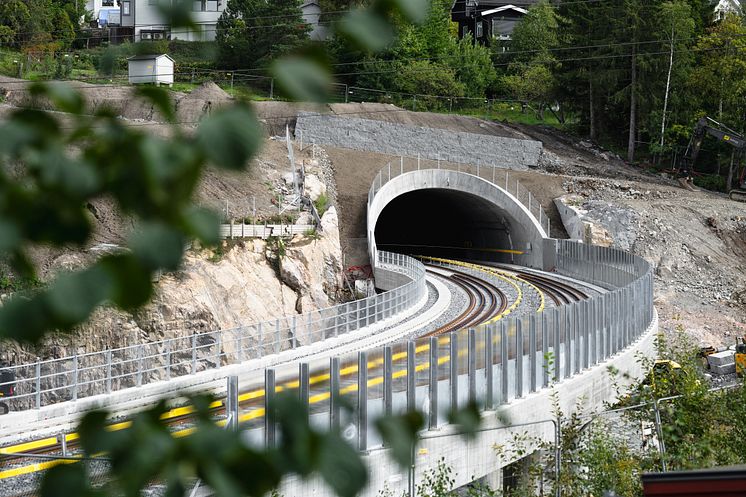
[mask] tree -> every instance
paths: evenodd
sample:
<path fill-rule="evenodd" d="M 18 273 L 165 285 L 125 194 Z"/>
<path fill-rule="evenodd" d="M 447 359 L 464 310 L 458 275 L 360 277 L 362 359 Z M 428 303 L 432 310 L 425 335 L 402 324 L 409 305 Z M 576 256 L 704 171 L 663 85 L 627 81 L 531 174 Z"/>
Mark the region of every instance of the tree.
<path fill-rule="evenodd" d="M 0 3 L 0 26 L 4 28 L 5 36 L 10 39 L 9 43 L 14 46 L 19 46 L 22 41 L 31 37 L 32 21 L 31 15 L 27 6 L 22 0 L 8 0 Z"/>
<path fill-rule="evenodd" d="M 693 72 L 690 82 L 690 90 L 693 95 L 697 95 L 701 113 L 715 117 L 720 121 L 728 124 L 743 133 L 746 129 L 743 123 L 746 107 L 743 100 L 746 95 L 746 52 L 746 30 L 740 17 L 730 14 L 713 26 L 707 34 L 700 39 L 696 47 L 697 51 L 707 55 L 702 56 L 699 64 Z M 727 189 L 732 188 L 734 161 L 730 161 L 725 185 Z M 697 91 L 705 87 L 708 91 Z M 730 156 L 730 149 L 726 155 Z"/>
<path fill-rule="evenodd" d="M 218 20 L 216 31 L 216 40 L 218 47 L 218 62 L 221 66 L 234 69 L 267 66 L 271 61 L 297 49 L 307 42 L 311 27 L 303 21 L 300 0 L 274 0 L 270 2 L 263 0 L 228 0 L 227 7 Z"/>
<path fill-rule="evenodd" d="M 554 7 L 545 0 L 543 0 L 529 8 L 528 12 L 515 27 L 509 47 L 508 57 L 511 61 L 501 82 L 511 93 L 514 98 L 538 102 L 538 117 L 543 120 L 544 111 L 556 97 L 556 87 L 555 72 L 560 67 L 552 51 L 559 46 L 558 32 L 560 19 Z"/>

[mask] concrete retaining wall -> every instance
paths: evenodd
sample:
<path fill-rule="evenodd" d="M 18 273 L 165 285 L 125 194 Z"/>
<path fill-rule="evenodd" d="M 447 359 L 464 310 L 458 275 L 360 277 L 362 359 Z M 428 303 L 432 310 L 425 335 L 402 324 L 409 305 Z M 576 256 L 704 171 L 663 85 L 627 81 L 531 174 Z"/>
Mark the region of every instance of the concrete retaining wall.
<path fill-rule="evenodd" d="M 302 132 L 304 142 L 337 147 L 414 157 L 419 154 L 422 158 L 435 160 L 439 159 L 457 158 L 457 162 L 475 164 L 491 164 L 500 167 L 518 170 L 524 170 L 537 165 L 542 148 L 542 142 L 462 132 L 456 132 L 440 129 L 409 126 L 367 119 L 300 113 L 296 125 L 296 135 Z"/>

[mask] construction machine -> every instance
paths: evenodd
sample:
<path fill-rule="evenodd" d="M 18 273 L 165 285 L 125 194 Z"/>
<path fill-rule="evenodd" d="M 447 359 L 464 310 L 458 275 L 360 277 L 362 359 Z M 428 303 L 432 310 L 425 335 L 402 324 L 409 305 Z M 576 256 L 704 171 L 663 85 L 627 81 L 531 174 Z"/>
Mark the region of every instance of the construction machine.
<path fill-rule="evenodd" d="M 746 373 L 746 336 L 745 337 L 737 338 L 736 340 L 735 357 L 734 356 L 736 372 L 739 376 L 744 376 L 744 373 Z"/>
<path fill-rule="evenodd" d="M 708 134 L 716 139 L 733 147 L 739 152 L 746 150 L 746 138 L 719 122 L 707 117 L 702 117 L 697 121 L 679 169 L 679 183 L 685 188 L 691 191 L 699 191 L 692 183 L 692 176 L 695 164 L 699 154 L 704 137 Z M 744 168 L 738 179 L 737 187 L 729 192 L 729 199 L 738 201 L 746 202 L 746 168 Z"/>

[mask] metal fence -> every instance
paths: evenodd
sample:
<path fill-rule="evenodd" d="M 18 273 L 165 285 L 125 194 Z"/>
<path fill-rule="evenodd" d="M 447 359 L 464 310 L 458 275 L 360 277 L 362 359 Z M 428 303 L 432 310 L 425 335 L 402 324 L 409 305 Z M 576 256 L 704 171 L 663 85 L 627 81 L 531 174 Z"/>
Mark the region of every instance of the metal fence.
<path fill-rule="evenodd" d="M 534 198 L 533 194 L 516 179 L 511 176 L 512 170 L 491 165 L 479 164 L 466 164 L 458 162 L 457 158 L 445 156 L 437 160 L 429 160 L 402 156 L 397 163 L 389 163 L 380 170 L 373 180 L 368 198 L 369 207 L 376 193 L 387 183 L 393 179 L 406 173 L 426 169 L 442 169 L 455 171 L 473 175 L 489 181 L 503 189 L 513 196 L 531 213 L 549 237 L 550 235 L 550 220 L 539 202 Z"/>
<path fill-rule="evenodd" d="M 471 401 L 479 401 L 487 408 L 493 408 L 570 377 L 604 361 L 627 347 L 648 330 L 654 319 L 653 296 L 653 276 L 650 265 L 643 259 L 612 248 L 596 247 L 569 241 L 548 240 L 546 249 L 554 251 L 558 272 L 578 279 L 590 275 L 597 284 L 606 288 L 607 292 L 583 301 L 546 309 L 540 313 L 501 320 L 497 323 L 452 332 L 447 335 L 417 339 L 331 359 L 328 369 L 309 372 L 309 364 L 266 370 L 264 392 L 271 392 L 265 402 L 271 402 L 272 393 L 280 385 L 291 385 L 303 399 L 308 399 L 313 425 L 341 426 L 362 451 L 382 444 L 372 427 L 373 421 L 382 414 L 424 407 L 430 429 L 447 424 L 446 413 Z M 270 445 L 276 440 L 275 425 L 263 423 L 261 416 L 253 416 L 250 410 L 247 416 L 257 428 L 263 427 L 265 441 Z M 341 395 L 353 411 L 342 410 L 336 400 Z M 328 382 L 313 381 L 317 377 L 329 378 Z M 267 404 L 249 409 L 266 409 Z"/>
<path fill-rule="evenodd" d="M 301 224 L 303 225 L 285 224 L 269 224 L 263 225 L 243 224 L 237 224 L 232 223 L 228 224 L 221 224 L 220 231 L 221 238 L 227 239 L 244 238 L 259 238 L 266 239 L 272 237 L 291 237 L 297 235 L 301 235 L 313 232 L 317 229 L 315 225 Z"/>
<path fill-rule="evenodd" d="M 15 375 L 15 395 L 7 400 L 13 410 L 23 410 L 139 386 L 258 358 L 318 342 L 363 328 L 380 322 L 410 308 L 426 296 L 425 268 L 419 261 L 400 254 L 379 252 L 379 260 L 389 269 L 407 277 L 410 281 L 403 286 L 381 294 L 323 309 L 236 328 L 212 331 L 118 348 L 46 360 L 3 368 Z M 0 383 L 0 389 L 10 383 Z"/>

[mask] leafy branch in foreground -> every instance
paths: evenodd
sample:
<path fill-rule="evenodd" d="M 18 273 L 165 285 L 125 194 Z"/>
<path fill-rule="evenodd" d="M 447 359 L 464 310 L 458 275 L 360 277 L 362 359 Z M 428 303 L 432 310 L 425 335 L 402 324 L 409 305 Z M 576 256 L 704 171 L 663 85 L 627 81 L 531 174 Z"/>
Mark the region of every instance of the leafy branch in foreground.
<path fill-rule="evenodd" d="M 102 197 L 112 198 L 120 212 L 137 220 L 137 227 L 128 240 L 128 251 L 103 257 L 86 269 L 61 275 L 47 286 L 27 296 L 16 296 L 0 309 L 0 337 L 35 343 L 49 330 L 67 331 L 86 320 L 97 305 L 109 302 L 127 311 L 146 303 L 152 292 L 151 276 L 155 271 L 176 269 L 180 263 L 186 241 L 193 237 L 209 245 L 219 240 L 218 220 L 212 212 L 192 206 L 192 198 L 207 163 L 225 169 L 242 169 L 260 145 L 261 129 L 253 113 L 246 105 L 240 104 L 219 111 L 204 119 L 191 137 L 176 124 L 172 105 L 165 91 L 154 88 L 138 89 L 138 97 L 150 101 L 172 124 L 169 138 L 157 137 L 125 124 L 106 109 L 88 116 L 82 96 L 63 83 L 30 85 L 31 107 L 15 109 L 0 126 L 0 235 L 0 249 L 12 270 L 22 278 L 34 279 L 35 271 L 28 248 L 41 245 L 83 247 L 90 239 L 93 228 L 86 205 Z M 45 101 L 66 114 L 52 113 L 39 109 Z"/>

